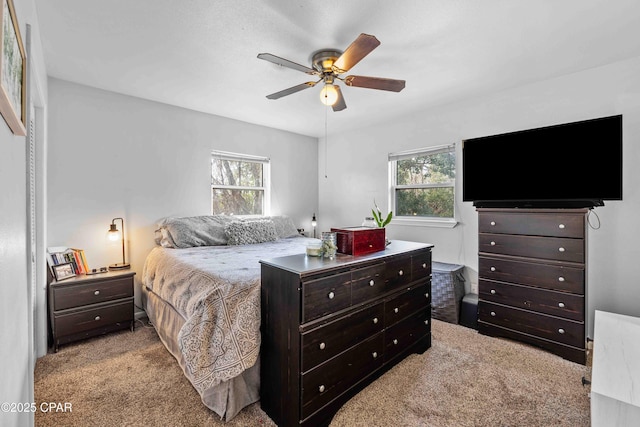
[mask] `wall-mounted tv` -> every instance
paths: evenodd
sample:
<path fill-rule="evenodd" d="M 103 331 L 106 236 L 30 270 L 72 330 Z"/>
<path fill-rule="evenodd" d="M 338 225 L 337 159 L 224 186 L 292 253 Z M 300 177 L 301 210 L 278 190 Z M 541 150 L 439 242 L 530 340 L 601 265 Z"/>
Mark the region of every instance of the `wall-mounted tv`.
<path fill-rule="evenodd" d="M 570 208 L 603 206 L 605 200 L 622 200 L 622 115 L 612 116 L 490 136 L 462 140 L 462 163 L 463 201 L 473 202 L 475 207 L 509 207 Z"/>

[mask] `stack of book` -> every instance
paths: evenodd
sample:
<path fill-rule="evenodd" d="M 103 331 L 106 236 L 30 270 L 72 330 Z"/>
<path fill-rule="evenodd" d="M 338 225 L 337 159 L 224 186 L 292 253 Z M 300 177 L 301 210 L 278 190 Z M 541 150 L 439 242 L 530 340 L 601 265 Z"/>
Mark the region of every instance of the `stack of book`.
<path fill-rule="evenodd" d="M 54 265 L 58 265 L 67 263 L 71 264 L 76 275 L 85 274 L 90 271 L 85 256 L 84 250 L 64 247 L 49 247 L 47 253 L 48 263 L 50 268 L 52 269 Z"/>

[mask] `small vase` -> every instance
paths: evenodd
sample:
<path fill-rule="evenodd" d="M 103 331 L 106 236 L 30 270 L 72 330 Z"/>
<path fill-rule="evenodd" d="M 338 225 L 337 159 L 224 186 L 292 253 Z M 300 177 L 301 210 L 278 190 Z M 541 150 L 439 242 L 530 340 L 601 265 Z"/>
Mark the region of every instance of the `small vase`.
<path fill-rule="evenodd" d="M 322 240 L 322 248 L 324 258 L 334 259 L 337 249 L 337 237 L 335 232 L 321 232 Z"/>

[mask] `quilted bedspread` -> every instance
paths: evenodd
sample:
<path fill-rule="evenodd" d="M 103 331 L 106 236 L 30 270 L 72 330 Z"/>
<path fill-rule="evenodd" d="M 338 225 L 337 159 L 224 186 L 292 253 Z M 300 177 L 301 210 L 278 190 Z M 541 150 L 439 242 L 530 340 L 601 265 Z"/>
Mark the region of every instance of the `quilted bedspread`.
<path fill-rule="evenodd" d="M 295 237 L 265 243 L 237 246 L 208 246 L 179 249 L 155 247 L 146 259 L 142 278 L 144 286 L 172 305 L 186 321 L 179 333 L 178 343 L 185 362 L 185 374 L 200 394 L 207 389 L 236 376 L 255 364 L 259 356 L 260 342 L 260 267 L 259 260 L 281 256 L 305 253 L 305 246 L 309 238 Z"/>

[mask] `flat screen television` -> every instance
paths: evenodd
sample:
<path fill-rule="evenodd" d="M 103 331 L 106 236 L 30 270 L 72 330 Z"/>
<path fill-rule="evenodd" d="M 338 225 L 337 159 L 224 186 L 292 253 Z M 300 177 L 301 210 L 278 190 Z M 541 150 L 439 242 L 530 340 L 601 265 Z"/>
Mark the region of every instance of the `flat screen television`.
<path fill-rule="evenodd" d="M 604 206 L 604 200 L 622 200 L 622 115 L 612 116 L 490 136 L 462 140 L 462 173 L 463 201 L 472 202 L 476 207 L 569 208 Z"/>

